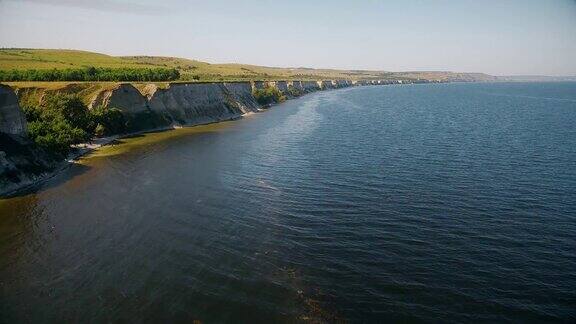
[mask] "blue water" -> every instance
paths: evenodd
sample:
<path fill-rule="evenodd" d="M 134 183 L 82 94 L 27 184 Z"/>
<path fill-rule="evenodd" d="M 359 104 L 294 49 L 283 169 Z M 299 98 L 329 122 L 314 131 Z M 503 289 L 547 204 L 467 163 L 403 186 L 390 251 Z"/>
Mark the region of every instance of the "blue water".
<path fill-rule="evenodd" d="M 118 321 L 290 322 L 315 321 L 385 322 L 390 321 L 468 322 L 576 322 L 576 83 L 488 83 L 484 84 L 434 84 L 362 87 L 316 93 L 295 99 L 239 121 L 202 128 L 156 134 L 130 140 L 121 153 L 97 155 L 63 173 L 32 194 L 0 202 L 0 313 L 7 322 Z"/>

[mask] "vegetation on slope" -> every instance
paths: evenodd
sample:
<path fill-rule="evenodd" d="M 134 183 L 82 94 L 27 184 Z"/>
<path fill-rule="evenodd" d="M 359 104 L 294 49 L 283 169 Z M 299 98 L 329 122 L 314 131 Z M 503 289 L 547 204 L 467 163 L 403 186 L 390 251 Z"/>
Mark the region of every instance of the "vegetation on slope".
<path fill-rule="evenodd" d="M 286 98 L 278 88 L 272 87 L 265 87 L 265 88 L 253 90 L 253 95 L 258 103 L 262 105 L 269 105 L 274 103 L 278 103 L 286 100 Z"/>
<path fill-rule="evenodd" d="M 141 64 L 137 62 L 128 61 L 123 58 L 85 51 L 73 50 L 47 49 L 0 49 L 0 70 L 6 70 L 15 69 L 19 70 L 32 69 L 53 69 L 80 68 L 90 66 L 102 68 L 152 68 L 157 66 Z"/>
<path fill-rule="evenodd" d="M 92 126 L 90 122 L 89 110 L 87 108 L 77 96 L 61 95 L 57 95 L 46 100 L 42 107 L 31 106 L 23 107 L 28 123 L 28 131 L 30 139 L 40 146 L 50 151 L 59 153 L 64 155 L 68 153 L 71 145 L 87 141 L 90 137 L 89 133 Z"/>
<path fill-rule="evenodd" d="M 56 94 L 46 98 L 40 106 L 23 106 L 28 124 L 28 135 L 34 143 L 47 150 L 63 156 L 70 152 L 72 145 L 89 141 L 93 135 L 101 136 L 126 132 L 127 126 L 123 114 L 117 109 L 106 109 L 98 108 L 90 111 L 77 95 L 61 94 Z"/>

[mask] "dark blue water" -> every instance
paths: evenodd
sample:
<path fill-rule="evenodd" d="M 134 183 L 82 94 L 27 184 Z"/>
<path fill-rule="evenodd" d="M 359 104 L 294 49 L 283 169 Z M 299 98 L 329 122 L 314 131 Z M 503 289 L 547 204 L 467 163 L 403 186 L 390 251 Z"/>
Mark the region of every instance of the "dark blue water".
<path fill-rule="evenodd" d="M 286 322 L 315 321 L 385 322 L 390 321 L 469 322 L 576 322 L 576 83 L 501 83 L 497 84 L 442 84 L 362 87 L 311 94 L 237 122 L 149 135 L 103 151 L 55 178 L 36 193 L 0 202 L 0 313 L 5 322 L 122 321 Z"/>

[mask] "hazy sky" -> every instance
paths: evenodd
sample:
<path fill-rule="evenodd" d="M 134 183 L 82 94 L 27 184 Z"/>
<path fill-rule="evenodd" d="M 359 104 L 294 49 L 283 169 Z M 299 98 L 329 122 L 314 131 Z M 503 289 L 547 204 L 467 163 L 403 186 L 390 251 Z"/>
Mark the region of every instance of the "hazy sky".
<path fill-rule="evenodd" d="M 65 48 L 89 50 L 115 55 L 157 55 L 185 57 L 211 62 L 234 62 L 273 66 L 294 66 L 401 71 L 408 70 L 446 70 L 468 72 L 483 72 L 497 75 L 520 74 L 576 75 L 576 0 L 423 0 L 419 1 L 347 0 L 232 1 L 138 0 L 0 0 L 0 47 Z"/>

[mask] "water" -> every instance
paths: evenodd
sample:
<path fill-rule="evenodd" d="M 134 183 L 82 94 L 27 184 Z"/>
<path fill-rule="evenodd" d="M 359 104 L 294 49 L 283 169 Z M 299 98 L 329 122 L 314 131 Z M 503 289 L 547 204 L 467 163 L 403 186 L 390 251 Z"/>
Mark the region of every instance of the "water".
<path fill-rule="evenodd" d="M 125 140 L 123 145 L 106 148 L 45 184 L 38 192 L 0 202 L 0 322 L 102 322 L 143 321 L 176 322 L 197 319 L 207 322 L 291 322 L 310 320 L 365 322 L 402 321 L 466 322 L 537 321 L 575 322 L 576 316 L 576 83 L 503 83 L 499 84 L 454 84 L 360 87 L 312 94 L 235 122 L 166 132 Z"/>

